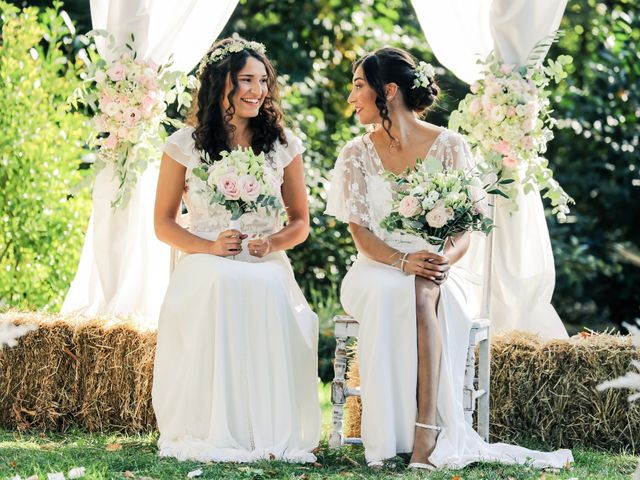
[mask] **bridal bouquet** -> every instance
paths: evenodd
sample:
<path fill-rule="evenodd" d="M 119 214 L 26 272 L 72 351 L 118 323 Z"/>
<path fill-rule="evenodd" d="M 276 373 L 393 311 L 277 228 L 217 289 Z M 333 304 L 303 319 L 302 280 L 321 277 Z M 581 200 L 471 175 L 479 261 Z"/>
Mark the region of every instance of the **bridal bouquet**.
<path fill-rule="evenodd" d="M 463 132 L 471 146 L 485 159 L 484 171 L 496 173 L 500 178 L 507 178 L 515 180 L 506 190 L 512 201 L 511 208 L 516 209 L 515 198 L 520 184 L 526 192 L 537 186 L 552 201 L 553 211 L 563 221 L 569 211 L 568 204 L 574 202 L 554 178 L 547 159 L 542 156 L 546 150 L 547 142 L 553 138 L 552 128 L 557 122 L 551 117 L 550 92 L 547 88 L 553 79 L 557 83 L 567 76 L 563 67 L 571 62 L 571 56 L 561 55 L 556 61 L 549 59 L 545 66 L 536 60 L 535 48 L 527 66 L 518 67 L 501 63 L 491 55 L 484 63 L 484 78 L 471 85 L 471 91 L 460 104 L 458 110 L 452 113 L 449 126 L 452 130 Z"/>
<path fill-rule="evenodd" d="M 159 66 L 152 61 L 138 58 L 131 42 L 117 50 L 113 50 L 113 62 L 100 58 L 88 64 L 88 74 L 85 82 L 76 92 L 72 100 L 75 105 L 79 100 L 96 112 L 93 121 L 95 128 L 91 143 L 98 147 L 97 161 L 94 166 L 96 174 L 108 164 L 113 166 L 119 185 L 118 191 L 111 204 L 113 208 L 126 207 L 138 178 L 152 161 L 159 160 L 166 133 L 163 124 L 171 124 L 179 128 L 180 123 L 168 117 L 166 107 L 177 99 L 179 108 L 191 105 L 191 97 L 187 90 L 195 85 L 195 78 L 169 70 L 171 63 Z M 103 35 L 99 31 L 93 35 Z M 108 40 L 113 45 L 113 38 Z"/>
<path fill-rule="evenodd" d="M 385 174 L 392 184 L 392 211 L 381 222 L 381 227 L 389 232 L 397 231 L 421 237 L 442 251 L 447 240 L 458 234 L 470 231 L 480 231 L 488 234 L 494 226 L 489 215 L 488 194 L 497 194 L 507 196 L 501 189 L 501 185 L 508 185 L 514 181 L 510 179 L 496 180 L 484 185 L 478 174 L 458 169 L 444 171 L 441 161 L 431 158 L 417 164 L 415 170 L 402 175 L 390 173 Z"/>
<path fill-rule="evenodd" d="M 231 221 L 237 221 L 244 213 L 258 212 L 262 211 L 267 214 L 282 213 L 283 209 L 278 192 L 281 185 L 274 170 L 267 166 L 264 153 L 256 155 L 251 148 L 239 148 L 230 152 L 222 151 L 220 160 L 211 162 L 207 154 L 204 154 L 205 163 L 193 169 L 193 174 L 205 182 L 205 191 L 209 198 L 210 203 L 222 205 L 231 215 Z"/>

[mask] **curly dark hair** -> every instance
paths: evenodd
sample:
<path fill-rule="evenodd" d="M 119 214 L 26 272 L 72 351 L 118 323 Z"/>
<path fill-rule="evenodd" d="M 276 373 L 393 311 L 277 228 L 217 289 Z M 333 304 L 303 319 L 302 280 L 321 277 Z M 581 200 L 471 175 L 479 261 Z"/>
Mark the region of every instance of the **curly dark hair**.
<path fill-rule="evenodd" d="M 195 96 L 196 100 L 189 115 L 188 123 L 195 128 L 192 135 L 197 149 L 208 154 L 211 161 L 219 160 L 221 151 L 230 151 L 228 140 L 232 135 L 236 127 L 230 123 L 235 111 L 233 97 L 238 86 L 237 74 L 245 65 L 250 56 L 264 64 L 267 74 L 268 93 L 256 117 L 250 119 L 249 123 L 252 133 L 251 147 L 256 154 L 267 153 L 273 149 L 274 143 L 279 139 L 283 144 L 287 144 L 282 121 L 283 115 L 278 103 L 279 95 L 276 72 L 272 64 L 263 53 L 246 48 L 238 52 L 231 53 L 220 61 L 203 64 L 198 73 L 200 88 Z M 238 37 L 222 39 L 211 46 L 205 57 L 218 48 L 223 48 L 232 42 L 246 41 Z M 229 107 L 223 111 L 221 101 L 228 75 L 230 75 L 233 87 L 227 96 Z"/>
<path fill-rule="evenodd" d="M 416 61 L 414 57 L 404 50 L 392 47 L 383 47 L 362 57 L 354 63 L 352 69 L 354 73 L 361 65 L 366 80 L 376 93 L 376 105 L 382 119 L 382 126 L 391 140 L 396 140 L 390 132 L 391 124 L 384 86 L 389 83 L 396 83 L 402 93 L 402 97 L 406 107 L 414 112 L 419 116 L 423 116 L 434 103 L 440 91 L 434 79 L 427 87 L 421 86 L 413 88 L 416 75 Z"/>

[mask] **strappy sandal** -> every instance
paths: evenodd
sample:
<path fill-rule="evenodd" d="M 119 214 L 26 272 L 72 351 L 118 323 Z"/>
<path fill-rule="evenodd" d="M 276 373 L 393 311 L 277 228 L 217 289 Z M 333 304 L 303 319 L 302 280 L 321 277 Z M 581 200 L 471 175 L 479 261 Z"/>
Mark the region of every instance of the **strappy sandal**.
<path fill-rule="evenodd" d="M 430 471 L 436 470 L 435 466 L 430 464 L 414 462 L 409 464 L 407 468 L 412 469 L 422 469 Z M 424 424 L 416 422 L 415 426 L 426 429 L 431 430 L 435 430 L 437 433 L 436 438 L 436 442 L 438 437 L 442 429 L 441 427 L 432 425 Z"/>

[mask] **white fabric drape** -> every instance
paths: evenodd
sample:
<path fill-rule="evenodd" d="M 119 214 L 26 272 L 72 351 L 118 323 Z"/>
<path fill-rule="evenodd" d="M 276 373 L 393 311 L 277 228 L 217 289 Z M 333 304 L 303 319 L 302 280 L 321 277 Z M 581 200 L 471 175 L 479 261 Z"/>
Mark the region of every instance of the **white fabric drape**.
<path fill-rule="evenodd" d="M 469 84 L 480 78 L 481 74 L 477 60 L 486 58 L 491 51 L 495 50 L 506 63 L 522 65 L 536 43 L 559 27 L 568 0 L 451 0 L 444 2 L 433 0 L 412 0 L 413 6 L 428 43 L 440 63 L 462 80 Z M 451 32 L 463 32 L 463 34 L 453 34 Z"/>
<path fill-rule="evenodd" d="M 129 41 L 130 33 L 134 34 L 134 43 L 136 51 L 141 58 L 152 59 L 158 64 L 163 64 L 173 55 L 174 69 L 187 72 L 194 67 L 224 27 L 236 6 L 239 0 L 183 0 L 179 2 L 172 0 L 91 0 L 91 12 L 93 28 L 99 30 L 105 30 L 114 37 L 117 46 Z M 99 53 L 104 56 L 110 53 L 104 49 L 104 41 L 99 38 L 97 45 Z"/>
<path fill-rule="evenodd" d="M 433 0 L 412 0 L 413 6 L 428 43 L 440 63 L 466 83 L 471 83 L 480 77 L 480 67 L 476 62 L 485 58 L 494 47 L 490 26 L 490 12 L 492 0 L 449 0 L 445 2 Z"/>
<path fill-rule="evenodd" d="M 93 209 L 77 273 L 62 307 L 62 313 L 75 313 L 87 316 L 106 315 L 130 315 L 148 327 L 155 327 L 169 278 L 170 248 L 156 240 L 153 225 L 153 212 L 158 171 L 157 166 L 150 166 L 139 179 L 126 208 L 113 211 L 110 204 L 118 187 L 113 170 L 107 167 L 97 175 L 93 192 Z M 130 41 L 130 33 L 134 34 L 134 46 L 140 58 L 150 59 L 161 65 L 172 57 L 174 69 L 188 72 L 194 67 L 225 25 L 239 0 L 183 0 L 179 2 L 164 0 L 91 0 L 92 28 L 106 31 L 114 37 L 116 46 Z M 97 43 L 99 53 L 108 58 L 109 52 L 100 38 Z"/>
<path fill-rule="evenodd" d="M 476 62 L 478 58 L 485 58 L 493 49 L 505 63 L 523 65 L 535 44 L 558 29 L 568 0 L 451 0 L 447 2 L 432 0 L 411 0 L 428 42 L 438 60 L 468 84 L 480 77 L 480 70 Z M 551 303 L 555 280 L 555 270 L 548 229 L 539 192 L 535 191 L 525 195 L 521 191 L 517 201 L 520 210 L 511 215 L 502 200 L 496 200 L 495 219 L 493 269 L 491 279 L 491 322 L 495 331 L 514 329 L 537 333 L 546 338 L 566 338 L 567 332 Z M 482 244 L 474 241 L 471 250 L 465 261 L 477 267 L 483 257 Z M 464 35 L 455 34 L 451 32 L 464 32 Z"/>

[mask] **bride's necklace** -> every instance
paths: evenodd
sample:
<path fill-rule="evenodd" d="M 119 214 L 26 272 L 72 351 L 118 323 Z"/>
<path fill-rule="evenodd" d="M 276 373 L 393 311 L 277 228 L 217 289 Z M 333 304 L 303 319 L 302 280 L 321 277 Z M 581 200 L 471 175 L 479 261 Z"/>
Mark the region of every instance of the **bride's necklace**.
<path fill-rule="evenodd" d="M 392 151 L 393 149 L 397 149 L 401 148 L 401 144 L 400 140 L 390 139 L 388 144 L 387 147 L 389 151 Z M 405 137 L 409 137 L 413 135 L 413 133 L 417 131 L 417 128 L 412 128 Z"/>

